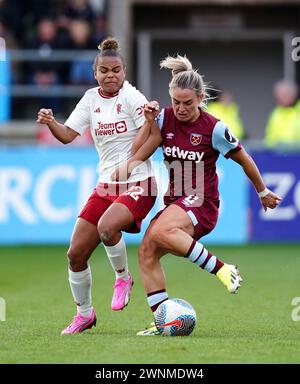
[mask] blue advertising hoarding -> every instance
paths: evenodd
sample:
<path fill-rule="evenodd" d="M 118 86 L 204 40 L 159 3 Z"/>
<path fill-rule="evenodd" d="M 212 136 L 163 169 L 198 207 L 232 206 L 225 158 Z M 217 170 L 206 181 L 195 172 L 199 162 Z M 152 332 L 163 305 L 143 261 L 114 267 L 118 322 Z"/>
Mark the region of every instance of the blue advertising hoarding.
<path fill-rule="evenodd" d="M 59 147 L 55 148 L 31 147 L 17 147 L 6 149 L 1 148 L 0 153 L 0 242 L 5 243 L 64 243 L 69 239 L 77 214 L 94 187 L 97 178 L 96 174 L 97 154 L 93 148 L 69 148 Z"/>
<path fill-rule="evenodd" d="M 282 202 L 276 209 L 265 212 L 262 208 L 253 187 L 250 191 L 251 223 L 250 240 L 255 241 L 270 241 L 274 242 L 287 241 L 300 241 L 300 153 L 287 153 L 266 151 L 260 152 L 252 152 L 251 154 L 259 168 L 266 183 L 268 188 L 283 198 Z"/>
<path fill-rule="evenodd" d="M 65 244 L 69 242 L 73 227 L 77 216 L 96 184 L 97 178 L 96 170 L 98 161 L 98 155 L 93 147 L 74 147 L 63 146 L 50 148 L 42 147 L 26 147 L 0 148 L 0 244 L 46 243 L 45 244 L 58 243 Z M 241 168 L 231 160 L 226 160 L 220 156 L 218 163 L 218 171 L 220 182 L 221 203 L 219 221 L 214 231 L 202 240 L 206 243 L 244 243 L 247 239 L 247 192 L 247 182 Z M 141 234 L 124 234 L 127 243 L 139 243 L 152 218 L 163 205 L 162 196 L 167 184 L 166 171 L 163 166 L 161 150 L 159 148 L 154 155 L 154 161 L 160 194 L 154 207 L 143 222 Z"/>
<path fill-rule="evenodd" d="M 203 242 L 205 243 L 209 242 L 217 244 L 242 244 L 247 241 L 248 231 L 247 227 L 248 213 L 248 181 L 241 167 L 235 162 L 220 155 L 217 165 L 217 169 L 219 180 L 220 204 L 219 218 L 215 229 L 208 235 L 203 238 Z"/>

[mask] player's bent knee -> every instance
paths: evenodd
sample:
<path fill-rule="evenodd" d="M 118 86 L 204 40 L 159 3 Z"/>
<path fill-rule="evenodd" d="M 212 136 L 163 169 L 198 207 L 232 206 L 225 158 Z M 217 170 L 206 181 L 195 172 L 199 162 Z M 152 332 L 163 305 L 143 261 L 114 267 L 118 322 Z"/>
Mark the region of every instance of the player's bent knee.
<path fill-rule="evenodd" d="M 105 244 L 111 242 L 115 236 L 117 231 L 110 225 L 108 223 L 104 223 L 101 221 L 100 221 L 97 226 L 97 227 L 101 242 L 102 242 Z"/>
<path fill-rule="evenodd" d="M 84 250 L 80 250 L 78 247 L 74 247 L 71 245 L 68 250 L 67 252 L 67 256 L 69 264 L 69 265 L 71 268 L 83 265 L 86 261 L 88 259 L 88 255 L 86 254 L 85 254 Z"/>
<path fill-rule="evenodd" d="M 154 226 L 151 230 L 149 234 L 150 240 L 151 241 L 157 245 L 157 247 L 161 248 L 165 248 L 169 249 L 173 242 L 171 237 L 176 230 L 176 228 L 169 227 L 165 226 Z"/>
<path fill-rule="evenodd" d="M 103 229 L 100 229 L 99 234 L 101 242 L 105 244 L 106 245 L 112 241 L 114 237 L 115 233 L 116 232 L 112 230 L 107 228 L 108 229 L 101 230 Z"/>
<path fill-rule="evenodd" d="M 156 265 L 157 261 L 156 257 L 152 255 L 145 253 L 143 254 L 139 254 L 139 266 L 142 271 L 153 269 L 153 266 Z"/>
<path fill-rule="evenodd" d="M 156 250 L 157 250 L 154 244 L 150 242 L 148 237 L 146 242 L 142 243 L 138 251 L 138 257 L 139 265 L 142 270 L 147 270 L 152 268 L 157 262 Z"/>
<path fill-rule="evenodd" d="M 161 241 L 164 236 L 163 233 L 160 232 L 160 228 L 155 226 L 154 226 L 149 233 L 148 236 L 149 241 L 159 246 L 160 244 L 161 246 Z"/>
<path fill-rule="evenodd" d="M 139 248 L 138 253 L 138 258 L 140 262 L 143 262 L 144 258 L 145 259 L 147 252 L 147 248 L 146 244 L 143 244 L 143 242 Z"/>

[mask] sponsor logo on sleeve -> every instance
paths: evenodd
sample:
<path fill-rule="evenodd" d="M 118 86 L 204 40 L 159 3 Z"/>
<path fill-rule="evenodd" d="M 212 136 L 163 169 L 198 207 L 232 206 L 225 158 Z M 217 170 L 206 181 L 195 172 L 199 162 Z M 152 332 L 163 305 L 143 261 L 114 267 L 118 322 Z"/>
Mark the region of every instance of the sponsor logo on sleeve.
<path fill-rule="evenodd" d="M 229 143 L 233 143 L 237 142 L 237 139 L 229 129 L 230 128 L 226 128 L 225 131 L 225 138 Z"/>
<path fill-rule="evenodd" d="M 143 105 L 138 107 L 136 110 L 138 116 L 142 115 L 144 113 L 144 109 L 146 105 L 146 104 Z"/>

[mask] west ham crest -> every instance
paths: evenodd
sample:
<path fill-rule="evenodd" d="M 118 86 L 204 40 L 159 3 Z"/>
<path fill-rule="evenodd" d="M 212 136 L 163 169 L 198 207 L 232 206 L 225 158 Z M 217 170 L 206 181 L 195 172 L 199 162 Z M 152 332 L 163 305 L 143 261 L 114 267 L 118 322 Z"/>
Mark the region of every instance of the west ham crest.
<path fill-rule="evenodd" d="M 191 132 L 190 139 L 190 143 L 194 146 L 196 146 L 200 144 L 202 139 L 202 134 L 192 133 Z"/>

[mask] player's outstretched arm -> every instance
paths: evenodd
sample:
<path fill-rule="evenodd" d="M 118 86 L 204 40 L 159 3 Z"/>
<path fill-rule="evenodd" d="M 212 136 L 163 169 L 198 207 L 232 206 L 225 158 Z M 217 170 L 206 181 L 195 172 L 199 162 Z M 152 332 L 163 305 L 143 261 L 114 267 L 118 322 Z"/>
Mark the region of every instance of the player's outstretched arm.
<path fill-rule="evenodd" d="M 157 101 L 152 101 L 146 105 L 144 109 L 145 123 L 141 128 L 133 143 L 131 152 L 132 156 L 129 160 L 129 162 L 139 161 L 143 161 L 150 157 L 155 150 L 162 141 L 160 130 L 156 122 L 156 119 L 159 113 L 159 105 Z"/>
<path fill-rule="evenodd" d="M 51 109 L 47 109 L 43 108 L 39 110 L 37 119 L 37 123 L 44 124 L 48 125 L 49 128 L 54 137 L 64 144 L 67 144 L 71 142 L 79 135 L 77 132 L 70 128 L 62 124 L 57 122 L 54 117 L 53 113 Z"/>
<path fill-rule="evenodd" d="M 132 155 L 125 164 L 115 170 L 111 176 L 112 181 L 126 181 L 130 175 L 133 169 L 141 163 L 150 157 L 162 141 L 160 130 L 156 122 L 156 118 L 159 112 L 159 108 L 158 103 L 154 101 L 146 105 L 145 110 L 145 117 L 146 119 L 144 125 L 140 128 L 139 132 L 134 141 L 132 147 Z"/>
<path fill-rule="evenodd" d="M 248 177 L 254 186 L 257 192 L 260 199 L 262 205 L 265 211 L 269 208 L 272 209 L 276 208 L 282 199 L 277 195 L 268 189 L 267 189 L 265 184 L 259 171 L 254 161 L 250 155 L 242 148 L 241 150 L 231 155 L 231 159 L 241 165 L 245 173 Z"/>
<path fill-rule="evenodd" d="M 144 125 L 139 129 L 139 131 L 134 140 L 131 151 L 132 156 L 134 156 L 137 152 L 149 138 L 150 134 L 152 136 L 151 140 L 153 140 L 155 135 L 156 136 L 158 137 L 160 135 L 156 129 L 156 128 L 149 124 L 146 123 L 149 122 L 153 122 L 157 117 L 159 113 L 159 103 L 156 101 L 152 101 L 145 105 L 144 110 L 144 115 L 146 120 Z"/>

